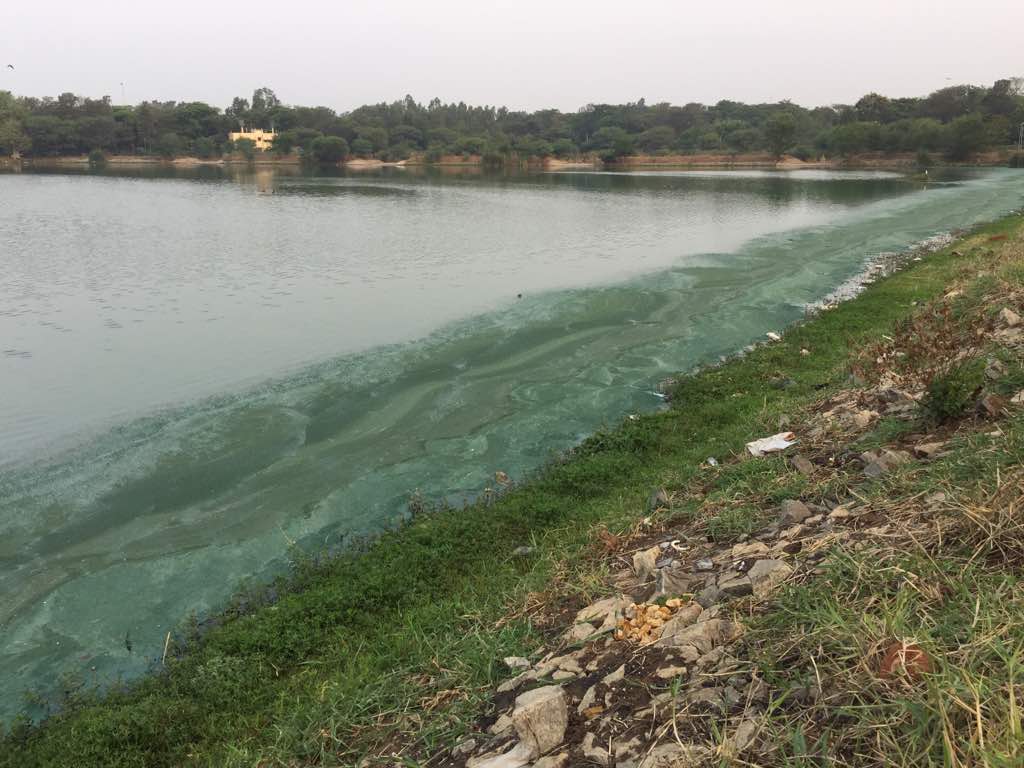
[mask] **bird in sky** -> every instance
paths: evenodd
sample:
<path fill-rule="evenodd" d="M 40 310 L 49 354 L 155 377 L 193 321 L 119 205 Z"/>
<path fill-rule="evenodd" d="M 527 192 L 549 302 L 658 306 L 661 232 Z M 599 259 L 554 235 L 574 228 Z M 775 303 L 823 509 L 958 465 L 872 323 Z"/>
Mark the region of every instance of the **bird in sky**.
<path fill-rule="evenodd" d="M 13 65 L 14 64 L 8 64 L 6 65 L 8 69 L 14 70 L 15 69 Z"/>

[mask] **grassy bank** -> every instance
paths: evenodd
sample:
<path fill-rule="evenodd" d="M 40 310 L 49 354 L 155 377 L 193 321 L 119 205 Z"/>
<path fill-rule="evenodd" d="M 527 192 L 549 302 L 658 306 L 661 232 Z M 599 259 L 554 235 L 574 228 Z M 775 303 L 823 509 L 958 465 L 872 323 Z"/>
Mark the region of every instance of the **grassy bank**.
<path fill-rule="evenodd" d="M 39 726 L 14 722 L 0 741 L 0 766 L 354 765 L 366 754 L 401 747 L 404 754 L 430 755 L 466 731 L 507 671 L 499 664 L 503 656 L 528 654 L 546 640 L 547 625 L 534 619 L 534 596 L 557 585 L 560 595 L 599 596 L 607 564 L 590 556 L 604 529 L 620 535 L 645 515 L 652 486 L 688 487 L 707 458 L 741 453 L 745 441 L 777 431 L 780 415 L 796 412 L 847 381 L 851 360 L 915 311 L 915 306 L 943 294 L 953 278 L 986 268 L 994 249 L 1020 245 L 1021 218 L 1013 215 L 871 287 L 858 298 L 790 330 L 784 341 L 680 382 L 672 410 L 631 419 L 595 435 L 570 456 L 554 462 L 534 478 L 490 503 L 421 515 L 407 528 L 384 537 L 365 552 L 322 563 L 298 556 L 291 582 L 275 602 L 251 611 L 232 613 L 180 658 L 173 647 L 163 672 L 100 698 L 71 686 L 64 708 Z M 793 607 L 781 615 L 789 627 L 822 621 L 807 614 L 846 588 L 854 597 L 834 608 L 849 639 L 862 630 L 855 615 L 871 600 L 870 581 L 853 579 L 836 565 L 819 592 L 792 593 Z M 721 537 L 736 536 L 757 526 L 757 506 L 731 505 L 721 511 L 711 533 Z M 784 483 L 756 474 L 735 481 L 765 489 L 761 501 L 772 503 L 801 492 L 805 481 L 787 474 Z M 755 631 L 766 665 L 786 676 L 785 653 Z M 973 475 L 963 471 L 949 481 L 967 483 Z"/>

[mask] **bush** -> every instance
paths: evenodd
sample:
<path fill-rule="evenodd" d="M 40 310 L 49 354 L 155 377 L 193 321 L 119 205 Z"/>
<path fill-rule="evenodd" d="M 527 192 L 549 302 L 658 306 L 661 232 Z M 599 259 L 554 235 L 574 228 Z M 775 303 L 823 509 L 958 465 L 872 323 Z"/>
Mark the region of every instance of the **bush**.
<path fill-rule="evenodd" d="M 929 153 L 926 150 L 922 149 L 917 152 L 916 159 L 916 165 L 922 169 L 930 167 L 932 164 L 932 159 Z"/>
<path fill-rule="evenodd" d="M 974 401 L 984 382 L 984 362 L 976 359 L 965 362 L 944 373 L 938 373 L 931 379 L 921 404 L 922 413 L 927 420 L 933 423 L 943 423 L 963 415 Z"/>
<path fill-rule="evenodd" d="M 1024 168 L 1024 153 L 1018 153 L 1013 154 L 1010 158 L 1009 163 L 1009 167 L 1014 168 Z"/>
<path fill-rule="evenodd" d="M 107 161 L 104 152 L 99 149 L 93 149 L 88 156 L 88 161 L 90 165 L 96 167 L 105 165 Z"/>
<path fill-rule="evenodd" d="M 349 147 L 347 142 L 343 138 L 335 136 L 322 136 L 313 140 L 311 147 L 313 159 L 319 163 L 328 164 L 335 164 L 345 159 L 349 153 Z"/>

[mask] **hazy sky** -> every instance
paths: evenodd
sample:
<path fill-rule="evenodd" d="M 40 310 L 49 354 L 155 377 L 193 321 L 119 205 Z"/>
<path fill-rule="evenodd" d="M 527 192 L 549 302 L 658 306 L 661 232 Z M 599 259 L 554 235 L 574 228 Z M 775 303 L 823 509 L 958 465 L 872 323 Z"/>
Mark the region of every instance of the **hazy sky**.
<path fill-rule="evenodd" d="M 0 87 L 22 95 L 53 95 L 65 91 L 120 100 L 123 80 L 126 100 L 202 100 L 223 107 L 237 94 L 248 98 L 255 87 L 270 86 L 286 104 L 327 105 L 340 111 L 405 96 L 530 109 L 553 107 L 572 110 L 589 102 L 660 101 L 713 103 L 724 98 L 752 102 L 789 99 L 806 105 L 851 102 L 872 89 L 892 96 L 921 95 L 953 83 L 989 84 L 997 78 L 1024 74 L 1023 5 L 1019 0 L 856 0 L 730 0 L 611 2 L 404 0 L 346 0 L 305 3 L 215 0 L 149 3 L 103 0 L 39 0 L 11 4 L 0 43 L 1 72 Z"/>

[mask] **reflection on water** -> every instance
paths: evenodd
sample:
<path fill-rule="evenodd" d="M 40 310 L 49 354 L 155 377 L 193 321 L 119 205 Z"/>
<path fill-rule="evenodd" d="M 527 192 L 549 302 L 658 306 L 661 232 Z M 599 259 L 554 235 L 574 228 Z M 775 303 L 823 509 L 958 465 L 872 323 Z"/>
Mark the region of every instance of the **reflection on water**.
<path fill-rule="evenodd" d="M 657 404 L 650 387 L 659 378 L 728 352 L 799 317 L 803 308 L 858 270 L 866 257 L 1005 212 L 1022 202 L 1024 178 L 1009 171 L 974 174 L 926 189 L 887 174 L 661 173 L 446 174 L 395 169 L 312 177 L 290 170 L 200 168 L 131 174 L 27 174 L 0 176 L 6 275 L 0 289 L 0 611 L 6 641 L 0 649 L 0 711 L 10 711 L 20 688 L 95 667 L 101 679 L 138 673 L 182 616 L 216 607 L 241 578 L 273 569 L 291 540 L 322 547 L 387 527 L 401 517 L 410 491 L 457 499 L 472 496 L 498 468 L 519 477 L 600 424 Z M 135 638 L 136 655 L 124 651 L 125 632 Z"/>

